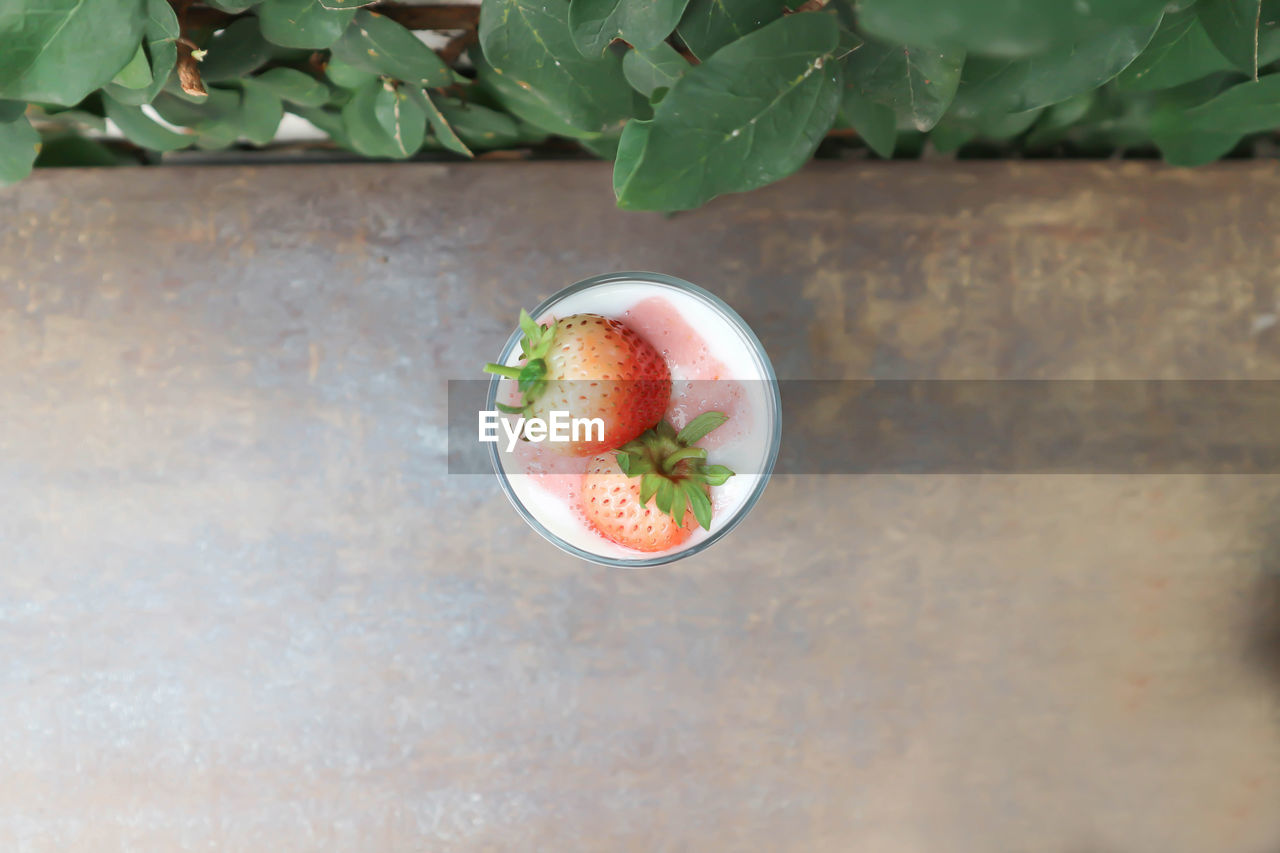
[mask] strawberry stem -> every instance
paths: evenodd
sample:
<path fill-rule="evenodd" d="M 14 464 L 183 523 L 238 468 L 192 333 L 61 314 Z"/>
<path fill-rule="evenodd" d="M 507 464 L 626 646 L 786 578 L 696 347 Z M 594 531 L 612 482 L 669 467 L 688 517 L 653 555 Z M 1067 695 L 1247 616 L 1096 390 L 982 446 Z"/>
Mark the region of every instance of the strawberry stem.
<path fill-rule="evenodd" d="M 657 510 L 682 523 L 687 506 L 702 527 L 710 529 L 712 508 L 708 493 L 709 487 L 722 485 L 734 472 L 722 465 L 707 465 L 707 449 L 690 445 L 727 421 L 727 416 L 718 412 L 708 412 L 697 417 L 679 433 L 665 420 L 621 448 L 615 454 L 621 471 L 626 475 L 640 478 L 640 504 L 645 505 L 652 499 Z"/>
<path fill-rule="evenodd" d="M 706 459 L 707 452 L 704 448 L 692 447 L 684 447 L 672 453 L 665 458 L 662 463 L 662 468 L 665 473 L 672 473 L 678 463 L 685 459 L 696 457 Z"/>
<path fill-rule="evenodd" d="M 487 363 L 484 368 L 484 372 L 501 376 L 512 379 L 519 380 L 523 368 L 512 366 L 507 366 L 494 363 Z"/>

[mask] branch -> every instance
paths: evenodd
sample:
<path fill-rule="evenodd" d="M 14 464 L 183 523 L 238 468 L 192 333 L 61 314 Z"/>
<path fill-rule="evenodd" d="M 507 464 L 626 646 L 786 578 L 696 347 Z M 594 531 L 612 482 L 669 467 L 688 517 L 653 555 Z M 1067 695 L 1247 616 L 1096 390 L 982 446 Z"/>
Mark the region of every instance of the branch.
<path fill-rule="evenodd" d="M 421 6 L 403 5 L 396 3 L 378 3 L 367 8 L 371 11 L 381 14 L 409 29 L 418 30 L 444 30 L 465 29 L 478 27 L 479 17 L 479 6 L 445 5 L 425 5 Z"/>
<path fill-rule="evenodd" d="M 177 41 L 178 55 L 176 66 L 179 82 L 183 91 L 188 94 L 204 96 L 208 93 L 202 81 L 197 60 L 193 55 L 193 44 L 184 37 Z"/>
<path fill-rule="evenodd" d="M 443 47 L 437 51 L 442 61 L 447 65 L 452 66 L 467 49 L 478 41 L 478 30 L 474 27 L 469 27 L 460 34 L 455 36 Z"/>
<path fill-rule="evenodd" d="M 388 2 L 382 2 L 366 7 L 370 11 L 383 15 L 412 30 L 462 30 L 478 26 L 479 6 L 439 5 L 414 6 Z M 222 28 L 243 15 L 228 13 L 209 6 L 195 5 L 187 11 L 186 21 L 193 28 Z M 176 10 L 183 4 L 183 0 L 169 0 Z"/>
<path fill-rule="evenodd" d="M 183 91 L 189 95 L 206 96 L 208 93 L 202 81 L 198 65 L 199 60 L 194 53 L 196 45 L 185 35 L 190 22 L 188 17 L 192 0 L 169 0 L 175 11 L 179 26 L 179 37 L 177 41 L 178 57 L 176 61 L 176 68 L 180 85 Z"/>

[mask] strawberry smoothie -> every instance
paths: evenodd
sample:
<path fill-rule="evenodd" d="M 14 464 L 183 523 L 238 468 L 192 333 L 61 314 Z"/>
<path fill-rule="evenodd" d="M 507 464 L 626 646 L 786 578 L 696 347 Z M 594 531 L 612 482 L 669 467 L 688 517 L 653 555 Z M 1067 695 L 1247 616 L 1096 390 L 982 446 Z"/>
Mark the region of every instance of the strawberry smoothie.
<path fill-rule="evenodd" d="M 496 448 L 496 459 L 511 488 L 511 496 L 557 541 L 614 565 L 648 565 L 670 561 L 731 526 L 762 489 L 776 451 L 779 427 L 776 386 L 764 351 L 736 317 L 726 313 L 714 298 L 675 280 L 643 280 L 650 274 L 618 274 L 555 299 L 534 320 L 543 324 L 576 314 L 596 314 L 620 321 L 640 335 L 663 356 L 671 375 L 671 397 L 665 419 L 678 430 L 701 413 L 717 410 L 730 419 L 699 442 L 713 461 L 737 472 L 724 483 L 710 488 L 713 517 L 710 530 L 699 528 L 682 544 L 658 553 L 636 551 L 608 540 L 587 522 L 579 502 L 583 476 L 591 458 L 567 456 L 548 443 L 520 442 L 509 453 L 504 446 Z M 520 399 L 514 380 L 500 379 L 496 400 L 511 405 Z M 512 367 L 521 363 L 520 350 L 512 345 L 504 363 Z"/>

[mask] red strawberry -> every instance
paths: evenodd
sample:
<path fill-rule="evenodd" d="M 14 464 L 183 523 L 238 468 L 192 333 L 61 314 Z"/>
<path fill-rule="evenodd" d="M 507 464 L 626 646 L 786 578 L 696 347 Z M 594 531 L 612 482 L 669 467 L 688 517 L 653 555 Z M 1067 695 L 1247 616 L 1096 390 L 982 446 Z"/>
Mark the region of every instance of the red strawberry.
<path fill-rule="evenodd" d="M 724 483 L 734 473 L 722 465 L 706 465 L 706 449 L 690 446 L 728 419 L 720 412 L 708 412 L 697 417 L 678 433 L 665 420 L 616 452 L 598 454 L 591 460 L 581 487 L 581 508 L 588 522 L 604 537 L 623 546 L 646 552 L 667 550 L 686 541 L 698 523 L 709 530 L 712 514 L 708 487 Z"/>
<path fill-rule="evenodd" d="M 548 420 L 552 411 L 567 412 L 569 418 L 602 418 L 604 425 L 602 440 L 598 431 L 583 431 L 577 441 L 551 442 L 550 446 L 571 456 L 587 456 L 624 445 L 660 421 L 669 403 L 671 388 L 670 371 L 659 352 L 630 328 L 620 322 L 594 314 L 578 314 L 539 326 L 522 310 L 519 323 L 526 336 L 521 342 L 524 366 L 516 367 L 488 364 L 484 370 L 517 380 L 523 397 L 521 407 L 501 407 L 505 411 Z"/>

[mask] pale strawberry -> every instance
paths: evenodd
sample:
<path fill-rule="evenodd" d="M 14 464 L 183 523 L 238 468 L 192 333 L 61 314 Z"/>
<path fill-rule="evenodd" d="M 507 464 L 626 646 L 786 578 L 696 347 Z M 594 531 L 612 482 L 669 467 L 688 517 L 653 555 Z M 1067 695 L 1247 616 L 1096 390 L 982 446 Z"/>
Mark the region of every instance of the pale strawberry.
<path fill-rule="evenodd" d="M 567 412 L 570 418 L 600 418 L 604 424 L 603 435 L 580 433 L 579 440 L 552 443 L 548 446 L 572 456 L 587 456 L 624 445 L 657 423 L 664 414 L 671 395 L 671 374 L 661 354 L 629 327 L 619 321 L 592 314 L 571 315 L 549 324 L 538 325 L 523 310 L 519 321 L 525 335 L 521 342 L 524 365 L 516 367 L 488 364 L 485 371 L 517 380 L 522 397 L 520 407 L 501 406 L 505 411 L 548 420 L 552 411 Z"/>
<path fill-rule="evenodd" d="M 706 465 L 706 449 L 690 446 L 728 419 L 721 412 L 707 412 L 694 419 L 678 434 L 666 420 L 616 451 L 593 457 L 583 478 L 580 496 L 582 514 L 595 530 L 613 542 L 641 552 L 664 551 L 684 543 L 699 523 L 709 531 L 712 517 L 709 487 L 722 484 L 734 473 L 723 465 Z"/>

